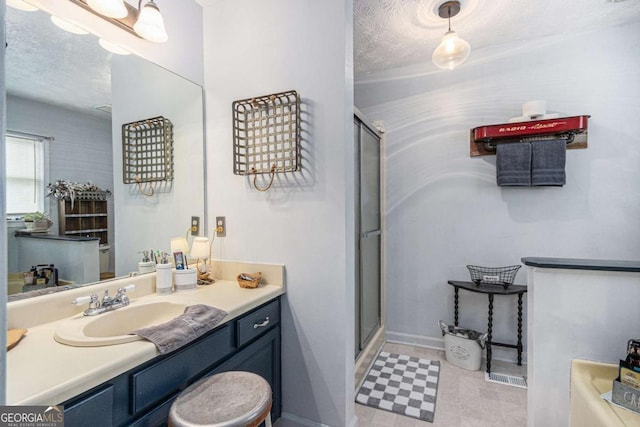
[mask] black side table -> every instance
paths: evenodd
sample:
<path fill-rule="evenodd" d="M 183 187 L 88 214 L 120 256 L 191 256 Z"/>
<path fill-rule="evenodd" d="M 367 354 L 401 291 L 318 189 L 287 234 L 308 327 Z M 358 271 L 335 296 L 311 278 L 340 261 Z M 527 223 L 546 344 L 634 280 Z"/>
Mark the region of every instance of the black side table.
<path fill-rule="evenodd" d="M 454 325 L 458 327 L 459 315 L 459 289 L 462 289 L 473 292 L 487 294 L 489 303 L 488 308 L 488 324 L 487 331 L 488 335 L 486 344 L 487 348 L 487 373 L 491 373 L 492 345 L 517 349 L 517 365 L 522 366 L 522 304 L 523 294 L 527 292 L 527 287 L 520 285 L 511 285 L 506 289 L 500 285 L 491 285 L 483 284 L 477 285 L 473 282 L 461 281 L 448 281 L 448 283 L 454 287 Z M 517 323 L 517 344 L 500 343 L 492 341 L 493 307 L 494 295 L 517 295 L 518 299 L 517 308 L 518 312 Z"/>

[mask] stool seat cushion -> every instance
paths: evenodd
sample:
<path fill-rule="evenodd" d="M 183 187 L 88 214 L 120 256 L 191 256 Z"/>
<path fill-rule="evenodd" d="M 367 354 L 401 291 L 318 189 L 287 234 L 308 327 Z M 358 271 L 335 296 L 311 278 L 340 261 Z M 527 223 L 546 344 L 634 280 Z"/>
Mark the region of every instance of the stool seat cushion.
<path fill-rule="evenodd" d="M 269 383 L 260 376 L 249 372 L 231 371 L 207 377 L 193 384 L 183 391 L 173 403 L 170 412 L 170 423 L 175 427 L 199 426 L 218 427 L 245 426 L 253 424 L 257 420 L 261 421 L 271 408 L 272 394 Z"/>

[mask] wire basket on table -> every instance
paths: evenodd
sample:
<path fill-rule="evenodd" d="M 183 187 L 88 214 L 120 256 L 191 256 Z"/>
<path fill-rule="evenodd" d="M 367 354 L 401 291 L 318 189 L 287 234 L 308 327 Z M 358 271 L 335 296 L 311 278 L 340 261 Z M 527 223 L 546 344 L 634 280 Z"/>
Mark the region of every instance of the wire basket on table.
<path fill-rule="evenodd" d="M 513 283 L 518 271 L 521 267 L 521 265 L 516 265 L 501 267 L 487 267 L 471 265 L 466 265 L 470 273 L 471 279 L 476 285 L 485 284 L 489 284 L 502 285 L 506 289 Z"/>

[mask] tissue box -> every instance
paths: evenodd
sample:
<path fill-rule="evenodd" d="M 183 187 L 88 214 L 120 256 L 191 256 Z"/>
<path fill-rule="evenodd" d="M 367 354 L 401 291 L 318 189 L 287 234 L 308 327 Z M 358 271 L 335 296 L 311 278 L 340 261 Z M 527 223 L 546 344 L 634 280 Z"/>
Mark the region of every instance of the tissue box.
<path fill-rule="evenodd" d="M 612 398 L 612 402 L 639 414 L 640 412 L 640 389 L 634 388 L 620 382 L 620 377 L 613 381 Z"/>

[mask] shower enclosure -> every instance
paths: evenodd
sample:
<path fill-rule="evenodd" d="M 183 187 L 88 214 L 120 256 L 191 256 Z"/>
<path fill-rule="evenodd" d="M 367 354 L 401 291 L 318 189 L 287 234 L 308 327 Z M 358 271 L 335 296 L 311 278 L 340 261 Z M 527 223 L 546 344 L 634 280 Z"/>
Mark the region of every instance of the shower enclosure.
<path fill-rule="evenodd" d="M 380 329 L 382 324 L 382 294 L 381 290 L 382 278 L 382 226 L 381 203 L 381 133 L 374 127 L 356 110 L 354 118 L 355 166 L 356 175 L 355 190 L 356 234 L 355 239 L 356 255 L 355 326 L 355 358 L 359 357 Z"/>

